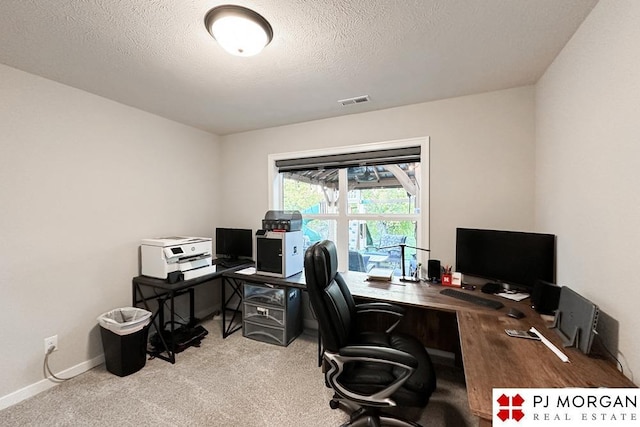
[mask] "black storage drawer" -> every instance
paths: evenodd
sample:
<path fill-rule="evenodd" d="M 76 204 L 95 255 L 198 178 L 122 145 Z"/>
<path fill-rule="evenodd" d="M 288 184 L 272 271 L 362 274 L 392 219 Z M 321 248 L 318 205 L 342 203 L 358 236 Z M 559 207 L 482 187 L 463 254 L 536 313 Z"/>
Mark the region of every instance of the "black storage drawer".
<path fill-rule="evenodd" d="M 264 305 L 259 305 L 247 303 L 244 303 L 243 308 L 243 317 L 245 321 L 249 321 L 253 323 L 279 327 L 283 327 L 286 325 L 285 320 L 285 309 L 272 307 Z"/>
<path fill-rule="evenodd" d="M 290 341 L 287 338 L 284 328 L 271 327 L 263 325 L 258 325 L 245 321 L 243 324 L 243 336 L 256 340 L 283 346 L 287 346 L 295 337 L 292 337 Z"/>
<path fill-rule="evenodd" d="M 285 306 L 285 288 L 276 287 L 265 285 L 259 285 L 244 283 L 244 296 L 243 300 L 245 303 L 264 304 L 283 307 Z"/>
<path fill-rule="evenodd" d="M 265 284 L 245 283 L 243 287 L 243 336 L 253 339 L 269 343 L 286 346 L 296 338 L 302 331 L 301 290 L 296 288 L 290 288 Z"/>

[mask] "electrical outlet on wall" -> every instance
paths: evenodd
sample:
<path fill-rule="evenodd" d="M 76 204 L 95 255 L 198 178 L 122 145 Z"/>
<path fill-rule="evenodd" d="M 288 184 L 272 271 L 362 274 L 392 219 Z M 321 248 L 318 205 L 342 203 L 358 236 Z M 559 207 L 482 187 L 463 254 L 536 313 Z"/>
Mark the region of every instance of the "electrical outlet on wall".
<path fill-rule="evenodd" d="M 53 347 L 53 351 L 56 351 L 58 348 L 58 337 L 59 336 L 55 335 L 44 339 L 44 351 L 46 355 L 48 353 L 50 348 Z"/>

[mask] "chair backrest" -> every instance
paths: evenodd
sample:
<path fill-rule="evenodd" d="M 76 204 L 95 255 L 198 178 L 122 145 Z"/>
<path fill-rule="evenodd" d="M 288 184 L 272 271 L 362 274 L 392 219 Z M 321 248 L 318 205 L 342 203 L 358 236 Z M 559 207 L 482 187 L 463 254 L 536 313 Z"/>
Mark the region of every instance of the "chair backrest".
<path fill-rule="evenodd" d="M 356 251 L 349 250 L 349 270 L 351 271 L 366 272 L 366 268 L 362 254 Z"/>
<path fill-rule="evenodd" d="M 348 342 L 353 326 L 353 317 L 355 313 L 355 303 L 342 276 L 337 271 L 337 253 L 335 245 L 332 241 L 324 240 L 309 247 L 305 253 L 304 267 L 307 289 L 312 307 L 318 321 L 320 332 L 324 346 L 328 351 L 336 352 Z"/>

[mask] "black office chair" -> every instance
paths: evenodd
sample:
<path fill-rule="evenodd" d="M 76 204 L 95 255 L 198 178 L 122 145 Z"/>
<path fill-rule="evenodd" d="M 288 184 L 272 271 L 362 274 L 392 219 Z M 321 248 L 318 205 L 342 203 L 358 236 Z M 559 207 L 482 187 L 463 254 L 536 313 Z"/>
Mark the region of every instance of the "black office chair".
<path fill-rule="evenodd" d="M 349 426 L 365 425 L 378 426 L 382 423 L 394 425 L 419 426 L 418 424 L 382 413 L 382 409 L 392 407 L 425 407 L 435 389 L 436 379 L 432 363 L 423 345 L 414 337 L 392 332 L 393 326 L 384 332 L 364 332 L 355 330 L 355 320 L 361 312 L 380 311 L 395 314 L 403 311 L 399 307 L 385 303 L 355 304 L 343 278 L 337 271 L 337 252 L 333 242 L 326 240 L 310 246 L 306 251 L 304 262 L 306 282 L 311 304 L 318 321 L 322 342 L 324 346 L 325 383 L 336 392 L 329 405 L 335 410 L 341 403 L 351 410 Z"/>

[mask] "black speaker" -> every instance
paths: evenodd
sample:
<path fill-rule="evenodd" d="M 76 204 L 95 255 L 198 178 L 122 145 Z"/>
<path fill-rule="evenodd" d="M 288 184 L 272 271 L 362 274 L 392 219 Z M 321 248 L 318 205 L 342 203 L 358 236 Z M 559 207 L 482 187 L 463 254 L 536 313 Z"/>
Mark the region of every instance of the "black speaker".
<path fill-rule="evenodd" d="M 558 307 L 561 287 L 555 284 L 540 280 L 538 280 L 534 286 L 531 298 L 532 306 L 538 313 L 545 314 L 553 314 Z"/>
<path fill-rule="evenodd" d="M 428 260 L 428 266 L 427 273 L 429 281 L 436 282 L 440 281 L 441 269 L 441 265 L 440 260 L 439 260 L 432 259 Z"/>

